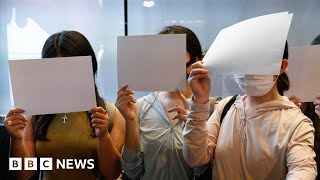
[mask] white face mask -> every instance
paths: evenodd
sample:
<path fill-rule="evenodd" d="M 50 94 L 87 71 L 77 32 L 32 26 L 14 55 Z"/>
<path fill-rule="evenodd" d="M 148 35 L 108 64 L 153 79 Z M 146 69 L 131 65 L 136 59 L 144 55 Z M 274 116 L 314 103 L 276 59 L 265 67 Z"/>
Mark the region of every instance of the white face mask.
<path fill-rule="evenodd" d="M 273 75 L 234 75 L 235 82 L 236 82 L 241 90 L 245 93 L 250 96 L 259 97 L 266 95 L 272 88 L 274 84 L 275 81 L 273 81 Z"/>

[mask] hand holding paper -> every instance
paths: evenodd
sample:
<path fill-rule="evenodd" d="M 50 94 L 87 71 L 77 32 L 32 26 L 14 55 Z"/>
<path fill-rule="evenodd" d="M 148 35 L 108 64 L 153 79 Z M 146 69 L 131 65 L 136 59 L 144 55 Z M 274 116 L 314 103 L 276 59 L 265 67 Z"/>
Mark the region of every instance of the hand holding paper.
<path fill-rule="evenodd" d="M 26 125 L 27 120 L 20 114 L 24 112 L 24 111 L 20 109 L 17 108 L 10 110 L 6 116 L 5 120 L 3 122 L 6 127 L 8 133 L 12 139 L 13 140 L 22 140 L 23 138 L 23 132 Z"/>
<path fill-rule="evenodd" d="M 189 84 L 193 94 L 194 101 L 199 104 L 204 104 L 208 102 L 210 94 L 211 86 L 211 81 L 208 74 L 208 70 L 206 70 L 204 65 L 202 61 L 198 61 L 191 66 L 191 72 L 188 81 Z"/>
<path fill-rule="evenodd" d="M 109 117 L 109 116 L 106 110 L 101 107 L 95 107 L 90 110 L 90 113 L 92 113 L 91 117 L 92 121 L 91 119 L 92 126 L 95 130 L 95 134 L 99 139 L 100 140 L 104 140 L 106 137 L 108 133 Z"/>
<path fill-rule="evenodd" d="M 128 89 L 128 85 L 125 85 L 119 89 L 117 99 L 115 104 L 118 109 L 123 116 L 125 120 L 129 120 L 132 121 L 136 119 L 137 121 L 137 116 L 136 99 L 133 97 L 134 93 L 134 92 Z"/>

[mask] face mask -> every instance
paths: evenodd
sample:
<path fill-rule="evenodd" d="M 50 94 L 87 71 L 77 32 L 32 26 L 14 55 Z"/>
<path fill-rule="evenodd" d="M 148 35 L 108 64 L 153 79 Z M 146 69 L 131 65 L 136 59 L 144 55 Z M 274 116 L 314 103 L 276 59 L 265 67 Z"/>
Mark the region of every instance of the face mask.
<path fill-rule="evenodd" d="M 245 93 L 250 96 L 259 97 L 266 95 L 272 88 L 274 84 L 277 81 L 273 81 L 273 75 L 234 75 L 235 82 L 236 82 L 241 90 Z"/>

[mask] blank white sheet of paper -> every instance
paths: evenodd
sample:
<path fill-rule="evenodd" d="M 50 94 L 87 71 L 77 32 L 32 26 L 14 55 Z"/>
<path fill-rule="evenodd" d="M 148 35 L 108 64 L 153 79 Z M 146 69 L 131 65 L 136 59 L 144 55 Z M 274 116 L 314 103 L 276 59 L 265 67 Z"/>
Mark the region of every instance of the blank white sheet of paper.
<path fill-rule="evenodd" d="M 186 87 L 186 34 L 168 34 L 166 35 L 154 35 L 132 36 L 126 36 L 118 37 L 117 44 L 117 60 L 118 82 L 119 88 L 127 84 L 131 90 L 138 91 L 174 91 L 177 89 L 184 91 Z"/>
<path fill-rule="evenodd" d="M 279 74 L 280 67 L 286 40 L 293 15 L 287 12 L 278 13 L 257 17 L 243 21 L 221 30 L 220 32 L 206 54 L 203 60 L 210 74 L 244 74 L 275 75 Z"/>
<path fill-rule="evenodd" d="M 240 89 L 238 85 L 234 80 L 234 75 L 222 74 L 215 74 L 214 77 L 210 77 L 211 79 L 211 90 L 210 95 L 213 96 L 218 96 L 224 98 L 229 97 L 227 96 L 242 95 L 244 94 L 242 90 Z"/>
<path fill-rule="evenodd" d="M 298 97 L 301 102 L 312 102 L 317 98 L 315 97 L 320 95 L 320 73 L 319 69 L 320 65 L 320 45 L 313 45 L 311 46 L 303 46 L 299 47 L 289 48 L 289 62 L 287 70 L 288 78 L 289 76 L 290 86 L 289 91 L 285 92 L 285 95 L 288 96 L 294 95 Z"/>
<path fill-rule="evenodd" d="M 50 114 L 72 112 L 87 111 L 96 106 L 95 90 L 91 56 L 81 56 L 77 57 L 67 57 L 51 58 L 28 60 L 10 60 L 9 65 L 11 82 L 14 102 L 14 106 L 25 110 L 25 115 L 29 115 Z"/>

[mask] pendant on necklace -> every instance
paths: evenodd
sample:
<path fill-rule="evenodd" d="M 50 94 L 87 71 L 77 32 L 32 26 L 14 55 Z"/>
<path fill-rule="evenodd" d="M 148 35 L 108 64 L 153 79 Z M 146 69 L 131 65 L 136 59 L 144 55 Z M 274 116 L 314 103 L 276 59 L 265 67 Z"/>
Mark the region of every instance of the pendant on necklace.
<path fill-rule="evenodd" d="M 62 116 L 63 122 L 65 125 L 67 118 L 68 120 L 67 113 L 64 113 L 64 114 L 63 118 Z"/>

